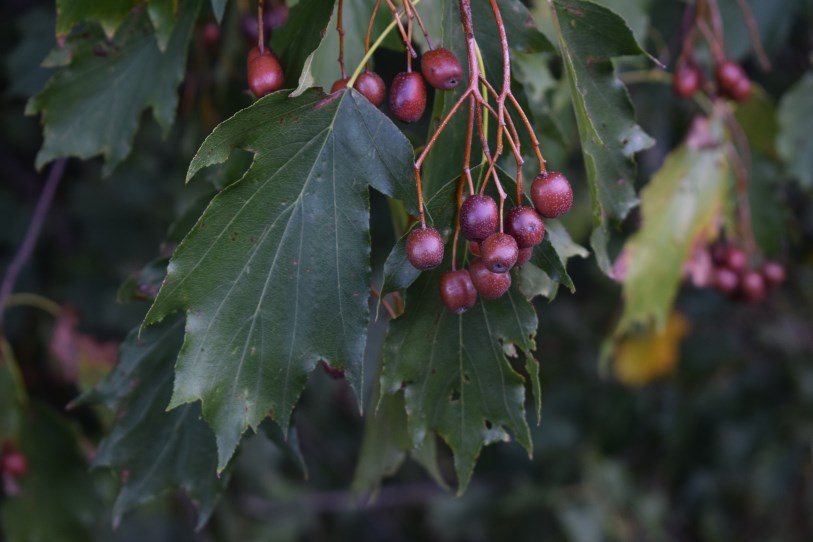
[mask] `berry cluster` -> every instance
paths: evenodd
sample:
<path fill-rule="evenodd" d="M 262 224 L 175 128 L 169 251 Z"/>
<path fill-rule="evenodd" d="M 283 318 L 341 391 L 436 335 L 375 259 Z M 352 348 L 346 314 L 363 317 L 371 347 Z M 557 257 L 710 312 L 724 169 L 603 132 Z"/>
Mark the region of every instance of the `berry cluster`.
<path fill-rule="evenodd" d="M 426 83 L 438 90 L 450 90 L 458 86 L 462 79 L 463 71 L 461 63 L 453 53 L 445 48 L 433 48 L 419 13 L 410 0 L 404 0 L 404 13 L 400 13 L 391 1 L 387 0 L 387 4 L 392 12 L 404 42 L 407 55 L 407 70 L 396 75 L 391 84 L 389 99 L 390 110 L 397 119 L 406 123 L 416 122 L 424 115 L 427 102 L 427 94 Z M 386 99 L 387 93 L 386 84 L 380 76 L 365 65 L 365 70 L 357 76 L 352 87 L 377 107 L 382 105 Z M 421 72 L 412 71 L 412 59 L 417 56 L 411 44 L 412 26 L 416 21 L 424 33 L 429 50 L 422 57 L 420 62 Z M 346 87 L 352 79 L 346 76 L 343 55 L 343 39 L 344 33 L 341 27 L 342 0 L 338 7 L 337 28 L 339 35 L 339 61 L 341 72 L 341 78 L 332 84 L 331 93 L 336 92 Z M 381 2 L 378 0 L 374 6 L 368 29 L 365 45 L 365 51 L 369 57 L 370 36 L 374 19 Z M 407 18 L 406 30 L 400 20 L 404 14 Z"/>
<path fill-rule="evenodd" d="M 458 229 L 469 242 L 469 247 L 475 258 L 470 264 L 469 269 L 453 269 L 444 273 L 440 280 L 440 294 L 445 307 L 452 312 L 459 314 L 473 307 L 476 302 L 478 294 L 485 299 L 497 299 L 511 287 L 510 269 L 520 267 L 531 258 L 534 247 L 542 242 L 545 230 L 543 218 L 554 218 L 568 211 L 572 204 L 572 189 L 565 176 L 558 172 L 542 172 L 535 179 L 531 187 L 531 197 L 534 207 L 520 205 L 510 209 L 500 227 L 500 213 L 497 202 L 489 196 L 478 194 L 470 195 L 459 208 Z M 443 261 L 444 247 L 441 235 L 435 228 L 420 227 L 413 230 L 408 237 L 406 248 L 408 259 L 413 266 L 420 270 L 432 269 Z"/>
<path fill-rule="evenodd" d="M 287 21 L 288 11 L 285 1 L 277 0 L 272 1 L 270 10 L 264 12 L 265 0 L 259 0 L 258 5 L 258 11 L 257 18 L 246 17 L 243 22 L 243 32 L 252 43 L 256 41 L 257 45 L 249 50 L 247 57 L 247 74 L 248 86 L 254 96 L 259 98 L 283 88 L 284 84 L 284 73 L 278 57 L 274 53 L 266 44 L 266 34 L 270 34 L 271 30 L 283 25 Z"/>
<path fill-rule="evenodd" d="M 717 94 L 738 102 L 744 102 L 749 98 L 752 88 L 751 82 L 741 66 L 727 57 L 724 48 L 722 19 L 716 1 L 689 4 L 687 15 L 693 14 L 690 27 L 684 37 L 682 50 L 677 62 L 672 81 L 673 90 L 679 97 L 686 98 L 692 97 L 704 83 L 705 78 L 694 57 L 694 44 L 698 33 L 702 34 L 714 59 L 714 76 Z M 758 57 L 764 68 L 768 67 L 769 63 L 763 49 L 757 33 L 753 31 L 753 16 L 746 2 L 740 2 Z"/>
<path fill-rule="evenodd" d="M 752 303 L 760 303 L 764 298 L 768 287 L 776 287 L 785 281 L 785 268 L 776 261 L 767 261 L 759 268 L 754 268 L 749 265 L 749 259 L 746 253 L 741 248 L 720 242 L 712 246 L 710 250 L 710 254 L 713 267 L 712 276 L 712 286 L 722 293 L 732 298 Z"/>

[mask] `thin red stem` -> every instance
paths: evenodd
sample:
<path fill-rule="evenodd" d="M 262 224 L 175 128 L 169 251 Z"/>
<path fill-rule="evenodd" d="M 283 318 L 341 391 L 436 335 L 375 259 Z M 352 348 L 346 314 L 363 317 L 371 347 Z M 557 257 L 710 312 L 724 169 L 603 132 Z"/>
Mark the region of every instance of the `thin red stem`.
<path fill-rule="evenodd" d="M 390 10 L 391 11 L 400 33 L 406 49 L 407 49 L 408 54 L 417 59 L 417 54 L 414 50 L 408 37 L 405 29 L 402 24 L 401 19 L 401 15 L 396 7 L 391 0 L 385 0 Z"/>
<path fill-rule="evenodd" d="M 764 49 L 754 17 L 750 7 L 746 0 L 737 0 L 740 10 L 742 11 L 753 47 L 761 67 L 765 71 L 771 71 L 771 63 Z"/>
<path fill-rule="evenodd" d="M 264 18 L 263 14 L 264 6 L 264 0 L 258 0 L 258 48 L 261 54 L 265 52 L 264 27 Z"/>
<path fill-rule="evenodd" d="M 338 0 L 337 29 L 339 40 L 339 55 L 338 60 L 340 65 L 341 79 L 345 79 L 346 75 L 344 57 L 344 37 L 345 33 L 343 27 L 343 0 Z"/>
<path fill-rule="evenodd" d="M 18 276 L 32 255 L 44 223 L 65 170 L 67 159 L 56 160 L 52 166 L 36 206 L 30 223 L 18 250 L 7 269 L 0 285 L 0 335 L 2 335 L 2 329 L 4 314 L 4 308 L 9 297 L 13 292 Z"/>
<path fill-rule="evenodd" d="M 365 39 L 365 55 L 369 52 L 370 46 L 371 35 L 374 23 L 378 10 L 380 6 L 381 0 L 376 0 L 368 25 L 368 27 Z M 369 60 L 366 68 L 369 69 Z"/>

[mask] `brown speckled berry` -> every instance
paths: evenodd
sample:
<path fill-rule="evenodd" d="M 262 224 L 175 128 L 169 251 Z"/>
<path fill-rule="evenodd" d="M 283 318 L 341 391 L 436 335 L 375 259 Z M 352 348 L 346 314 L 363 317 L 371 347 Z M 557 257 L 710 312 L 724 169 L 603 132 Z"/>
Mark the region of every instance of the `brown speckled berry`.
<path fill-rule="evenodd" d="M 444 254 L 444 249 L 443 240 L 439 232 L 434 228 L 415 228 L 409 235 L 407 239 L 406 248 L 407 258 L 414 267 L 422 271 L 434 268 L 442 262 Z"/>
<path fill-rule="evenodd" d="M 282 68 L 276 57 L 268 48 L 261 52 L 256 47 L 249 51 L 247 58 L 247 76 L 249 88 L 254 95 L 259 98 L 283 88 L 284 84 L 284 76 Z"/>
<path fill-rule="evenodd" d="M 542 217 L 549 218 L 554 218 L 567 212 L 571 208 L 573 199 L 572 189 L 566 177 L 560 172 L 540 173 L 534 180 L 531 187 L 531 198 L 537 211 Z"/>
<path fill-rule="evenodd" d="M 481 259 L 477 259 L 472 262 L 469 270 L 472 281 L 479 295 L 486 299 L 496 299 L 502 296 L 511 286 L 511 277 L 510 273 L 494 273 L 488 270 Z"/>
<path fill-rule="evenodd" d="M 519 268 L 529 261 L 533 254 L 534 247 L 529 247 L 525 248 L 519 248 L 517 262 L 515 263 L 515 267 Z"/>
<path fill-rule="evenodd" d="M 476 241 L 482 241 L 496 231 L 499 219 L 499 213 L 497 204 L 492 197 L 481 195 L 471 195 L 463 203 L 460 210 L 460 221 L 461 231 L 466 239 Z"/>
<path fill-rule="evenodd" d="M 437 48 L 424 54 L 421 59 L 421 71 L 427 82 L 433 87 L 442 90 L 450 90 L 456 87 L 462 80 L 463 72 L 461 64 L 457 57 L 449 50 L 445 48 Z"/>
<path fill-rule="evenodd" d="M 519 248 L 525 248 L 535 246 L 542 242 L 545 230 L 543 220 L 533 208 L 526 206 L 519 206 L 510 210 L 507 215 L 505 221 L 505 232 L 512 236 L 516 241 Z"/>
<path fill-rule="evenodd" d="M 331 94 L 340 90 L 343 90 L 347 85 L 349 78 L 344 78 L 336 81 L 335 81 L 331 87 L 330 92 Z"/>
<path fill-rule="evenodd" d="M 506 273 L 513 267 L 517 260 L 518 256 L 518 247 L 515 239 L 511 236 L 507 234 L 498 232 L 493 234 L 484 240 L 481 244 L 481 259 L 488 270 L 494 273 Z"/>
<path fill-rule="evenodd" d="M 417 72 L 403 72 L 396 75 L 392 83 L 390 93 L 390 108 L 396 118 L 403 122 L 409 123 L 415 122 L 421 118 L 425 110 L 427 101 L 426 86 L 423 78 L 421 74 Z"/>
<path fill-rule="evenodd" d="M 442 301 L 446 309 L 456 314 L 460 314 L 471 308 L 475 305 L 477 298 L 477 293 L 468 270 L 463 269 L 454 271 L 447 271 L 440 277 L 439 288 Z"/>
<path fill-rule="evenodd" d="M 367 71 L 359 75 L 353 87 L 375 106 L 380 106 L 384 103 L 386 96 L 386 86 L 382 78 L 374 72 Z"/>

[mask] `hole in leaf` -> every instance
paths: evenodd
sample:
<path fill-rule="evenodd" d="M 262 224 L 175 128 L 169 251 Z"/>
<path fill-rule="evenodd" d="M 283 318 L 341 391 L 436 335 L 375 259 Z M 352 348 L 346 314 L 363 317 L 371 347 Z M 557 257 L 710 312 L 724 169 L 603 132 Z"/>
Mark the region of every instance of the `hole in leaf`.
<path fill-rule="evenodd" d="M 460 390 L 456 389 L 453 389 L 450 394 L 450 402 L 456 402 L 460 400 Z"/>
<path fill-rule="evenodd" d="M 487 418 L 484 422 L 486 429 L 491 430 L 492 428 L 492 424 Z"/>

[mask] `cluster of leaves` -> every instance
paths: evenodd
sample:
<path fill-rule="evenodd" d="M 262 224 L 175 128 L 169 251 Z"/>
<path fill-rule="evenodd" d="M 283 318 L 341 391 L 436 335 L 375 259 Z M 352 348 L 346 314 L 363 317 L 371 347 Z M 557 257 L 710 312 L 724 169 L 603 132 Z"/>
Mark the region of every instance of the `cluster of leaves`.
<path fill-rule="evenodd" d="M 437 295 L 437 272 L 418 275 L 405 263 L 403 240 L 388 243 L 386 263 L 370 240 L 378 235 L 370 188 L 392 200 L 389 209 L 396 221 L 417 210 L 412 172 L 413 146 L 423 143 L 461 92 L 436 94 L 428 128 L 403 129 L 351 89 L 328 98 L 323 91 L 337 78 L 334 1 L 301 0 L 292 7 L 288 24 L 271 38 L 285 69 L 287 89 L 251 104 L 232 87 L 229 102 L 216 115 L 230 116 L 206 136 L 186 171 L 190 189 L 166 241 L 173 248 L 122 287 L 121 299 L 156 297 L 145 318 L 124 341 L 114 370 L 72 404 L 76 409 L 105 407 L 114 413 L 92 463 L 125 475 L 112 509 L 113 518 L 174 488 L 183 489 L 198 506 L 198 526 L 205 525 L 236 467 L 235 454 L 248 431 L 268 434 L 289 457 L 298 457 L 291 417 L 312 373 L 322 362 L 343 373 L 367 419 L 353 488 L 373 490 L 410 455 L 442 484 L 449 481 L 441 442 L 451 450 L 458 493 L 466 489 L 484 445 L 515 438 L 530 454 L 536 442 L 526 418 L 527 390 L 532 393 L 537 420 L 542 406 L 535 297 L 555 297 L 559 285 L 575 289 L 566 268 L 569 258 L 587 255 L 559 222 L 549 222 L 546 240 L 507 295 L 459 316 L 445 312 Z M 240 9 L 223 1 L 70 2 L 57 1 L 56 45 L 37 69 L 11 90 L 29 99 L 25 112 L 39 117 L 44 130 L 37 168 L 63 157 L 103 158 L 102 175 L 126 171 L 142 140 L 159 135 L 187 143 L 170 134 L 179 117 L 179 104 L 202 80 L 188 75 L 203 68 L 187 59 L 201 45 L 194 26 L 208 17 L 222 23 L 223 51 L 241 49 L 225 29 L 234 26 Z M 577 0 L 537 1 L 530 12 L 519 0 L 500 0 L 517 71 L 516 92 L 532 113 L 550 163 L 564 162 L 574 142 L 582 154 L 590 203 L 590 243 L 600 269 L 611 275 L 622 237 L 619 226 L 639 204 L 633 156 L 656 143 L 635 120 L 632 103 L 617 74 L 618 58 L 644 69 L 650 64 L 637 38 L 647 27 L 646 10 Z M 653 322 L 666 323 L 690 252 L 697 243 L 712 237 L 732 195 L 726 150 L 732 136 L 712 110 L 701 137 L 675 147 L 641 193 L 641 229 L 624 242 L 624 311 L 614 335 L 619 339 Z M 764 92 L 736 113 L 755 150 L 752 191 L 777 192 L 760 180 L 782 170 L 810 189 L 811 74 L 786 91 L 776 112 Z M 57 445 L 71 451 L 60 468 L 79 473 L 86 466 L 73 432 L 47 408 L 30 403 L 10 346 L 4 342 L 0 370 L 0 438 L 20 441 L 26 452 Z M 447 237 L 454 217 L 458 163 L 448 157 L 464 147 L 465 119 L 458 117 L 448 127 L 425 163 L 424 188 L 430 219 Z M 464 58 L 465 48 L 456 1 L 426 0 L 419 5 L 438 43 Z M 502 66 L 498 35 L 486 1 L 473 4 L 476 37 L 488 79 L 500 80 Z M 101 477 L 66 514 L 65 523 L 48 523 L 57 532 L 89 532 L 96 527 L 85 511 L 108 498 L 115 484 Z M 24 539 L 25 511 L 47 490 L 47 480 L 31 477 L 21 498 L 3 506 L 3 524 L 12 539 Z M 370 1 L 344 0 L 349 65 L 359 61 Z M 382 332 L 370 291 L 383 276 L 382 295 L 399 290 L 406 300 L 405 311 Z M 755 230 L 767 253 L 782 245 L 781 219 L 755 206 Z M 652 353 L 621 342 L 619 374 L 651 374 L 634 368 Z M 45 56 L 40 39 L 20 44 L 16 55 Z M 195 142 L 211 119 L 184 119 Z M 205 91 L 197 99 L 203 110 L 215 99 Z M 33 36 L 42 24 L 33 20 L 27 27 Z M 147 108 L 161 130 L 149 127 Z M 664 372 L 674 366 L 674 347 Z M 654 149 L 663 156 L 669 141 Z"/>

